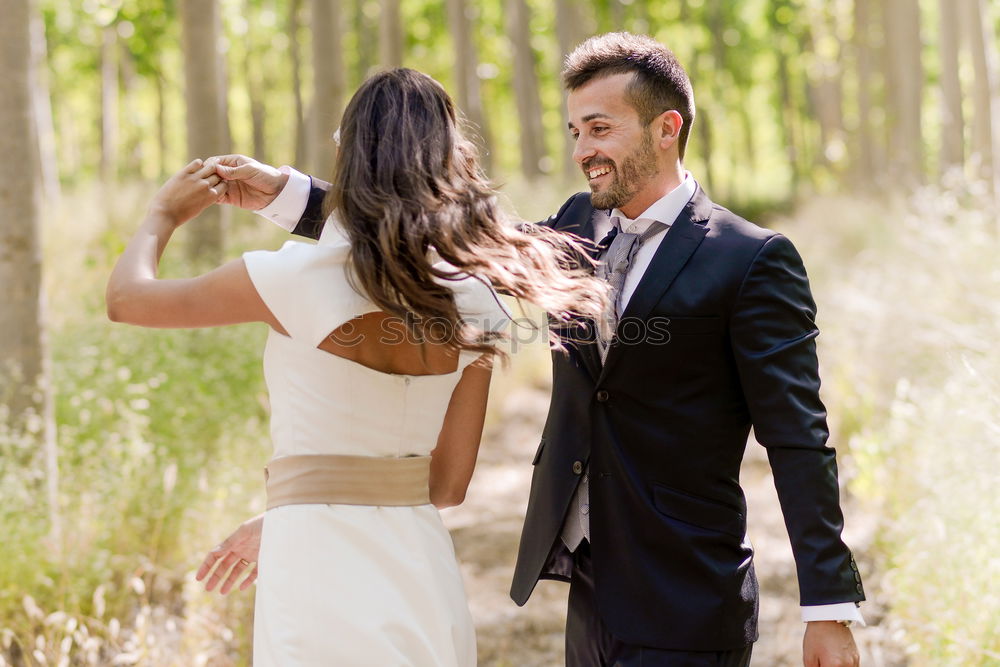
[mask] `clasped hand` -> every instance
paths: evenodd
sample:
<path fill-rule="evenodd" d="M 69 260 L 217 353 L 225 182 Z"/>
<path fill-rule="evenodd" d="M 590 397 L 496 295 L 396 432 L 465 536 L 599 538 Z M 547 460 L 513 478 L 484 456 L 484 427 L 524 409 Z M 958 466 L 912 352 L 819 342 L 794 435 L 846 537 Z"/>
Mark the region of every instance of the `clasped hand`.
<path fill-rule="evenodd" d="M 154 197 L 150 205 L 150 211 L 165 218 L 176 227 L 181 225 L 196 216 L 209 206 L 222 200 L 227 193 L 228 185 L 216 172 L 216 161 L 212 159 L 207 160 L 195 159 L 172 176 L 160 189 Z"/>
<path fill-rule="evenodd" d="M 233 154 L 194 160 L 171 177 L 156 194 L 150 206 L 151 211 L 164 217 L 176 228 L 193 218 L 214 203 L 230 204 L 247 210 L 257 210 L 269 204 L 285 186 L 289 176 L 275 168 L 243 155 Z"/>

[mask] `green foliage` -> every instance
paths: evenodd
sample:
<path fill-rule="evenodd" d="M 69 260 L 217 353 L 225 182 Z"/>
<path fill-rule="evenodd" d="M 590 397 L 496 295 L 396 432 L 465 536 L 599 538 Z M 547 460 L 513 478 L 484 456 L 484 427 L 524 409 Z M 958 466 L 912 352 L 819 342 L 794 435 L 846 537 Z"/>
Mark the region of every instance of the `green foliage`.
<path fill-rule="evenodd" d="M 56 318 L 51 340 L 58 432 L 62 536 L 50 531 L 36 436 L 0 428 L 0 531 L 4 538 L 0 551 L 0 655 L 56 663 L 62 655 L 74 655 L 86 664 L 168 663 L 178 655 L 222 655 L 247 648 L 251 595 L 239 595 L 224 603 L 209 603 L 191 577 L 202 556 L 239 522 L 263 510 L 263 466 L 269 456 L 266 399 L 260 364 L 265 328 L 253 325 L 197 331 L 146 330 L 109 323 L 104 316 L 101 289 L 125 238 L 139 218 L 139 203 L 149 192 L 123 188 L 109 217 L 102 217 L 89 192 L 78 193 L 50 220 L 45 253 L 68 258 L 48 263 L 47 281 Z M 274 246 L 260 225 L 232 235 L 236 245 Z M 177 262 L 178 248 L 169 248 L 164 262 L 168 274 L 190 275 L 190 268 Z"/>
<path fill-rule="evenodd" d="M 799 222 L 787 227 L 809 266 L 821 308 L 820 325 L 825 393 L 835 425 L 835 444 L 850 446 L 846 468 L 852 490 L 861 497 L 867 510 L 880 518 L 876 554 L 884 574 L 882 588 L 869 594 L 890 606 L 887 622 L 899 631 L 915 665 L 994 666 L 1000 658 L 1000 598 L 993 592 L 1000 575 L 1000 537 L 995 518 L 1000 511 L 1000 422 L 1000 357 L 996 345 L 1000 312 L 1000 277 L 995 264 L 1000 249 L 995 210 L 977 188 L 963 184 L 954 188 L 930 188 L 892 206 L 826 198 L 798 212 Z"/>

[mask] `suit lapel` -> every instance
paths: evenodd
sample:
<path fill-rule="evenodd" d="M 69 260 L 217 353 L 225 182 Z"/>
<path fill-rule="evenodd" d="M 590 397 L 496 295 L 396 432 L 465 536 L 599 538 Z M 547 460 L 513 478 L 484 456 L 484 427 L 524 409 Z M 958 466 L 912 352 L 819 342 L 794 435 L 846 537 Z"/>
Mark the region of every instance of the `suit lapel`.
<path fill-rule="evenodd" d="M 579 362 L 591 375 L 595 379 L 600 375 L 602 363 L 595 342 L 596 338 L 595 323 L 589 319 L 578 322 L 581 328 L 572 333 L 575 341 L 566 344 L 572 355 L 576 356 Z M 552 227 L 558 231 L 574 233 L 589 242 L 593 242 L 595 223 L 598 218 L 608 216 L 609 211 L 594 209 L 589 203 L 589 197 L 581 198 L 581 205 L 575 210 L 567 211 L 556 224 Z"/>
<path fill-rule="evenodd" d="M 705 223 L 711 215 L 712 204 L 700 186 L 666 233 L 623 313 L 620 321 L 628 318 L 645 321 L 653 307 L 658 303 L 689 259 L 701 243 L 708 230 Z M 622 345 L 613 344 L 609 350 L 600 377 L 604 377 L 623 351 Z"/>
<path fill-rule="evenodd" d="M 596 323 L 592 320 L 588 320 L 583 323 L 584 328 L 585 342 L 578 345 L 578 350 L 583 361 L 594 379 L 598 378 L 602 371 L 602 363 L 599 350 L 595 341 L 597 340 Z M 579 234 L 584 238 L 595 242 L 599 240 L 593 238 L 596 220 L 600 217 L 606 218 L 610 212 L 606 210 L 594 210 L 593 214 L 589 217 L 582 229 L 586 234 Z M 590 254 L 592 259 L 596 259 L 598 250 L 596 244 Z"/>

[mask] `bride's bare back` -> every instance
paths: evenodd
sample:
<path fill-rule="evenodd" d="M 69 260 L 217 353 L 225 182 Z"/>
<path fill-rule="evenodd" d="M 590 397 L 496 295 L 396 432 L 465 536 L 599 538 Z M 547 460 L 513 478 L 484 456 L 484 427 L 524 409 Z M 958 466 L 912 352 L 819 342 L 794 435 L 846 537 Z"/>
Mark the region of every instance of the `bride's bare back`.
<path fill-rule="evenodd" d="M 344 358 L 379 372 L 402 375 L 437 375 L 456 372 L 459 362 L 457 348 L 442 343 L 416 342 L 408 332 L 402 319 L 380 311 L 366 313 L 344 323 L 323 340 L 318 347 L 325 352 Z"/>

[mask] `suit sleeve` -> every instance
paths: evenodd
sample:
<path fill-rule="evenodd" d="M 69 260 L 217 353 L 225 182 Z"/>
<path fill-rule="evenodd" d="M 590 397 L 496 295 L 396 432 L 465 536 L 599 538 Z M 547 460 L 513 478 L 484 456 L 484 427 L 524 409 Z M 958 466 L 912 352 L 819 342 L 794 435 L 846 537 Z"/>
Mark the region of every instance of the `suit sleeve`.
<path fill-rule="evenodd" d="M 331 184 L 310 176 L 311 182 L 307 205 L 301 217 L 292 231 L 293 234 L 317 240 L 322 230 L 326 218 L 323 214 L 323 203 Z"/>
<path fill-rule="evenodd" d="M 817 605 L 864 600 L 864 592 L 853 556 L 842 540 L 843 516 L 840 506 L 835 450 L 827 446 L 828 433 L 825 408 L 819 396 L 820 383 L 815 340 L 819 333 L 815 323 L 816 309 L 802 260 L 789 240 L 777 234 L 766 241 L 751 264 L 739 292 L 731 319 L 732 347 L 757 439 L 766 448 L 796 563 L 802 605 Z"/>

